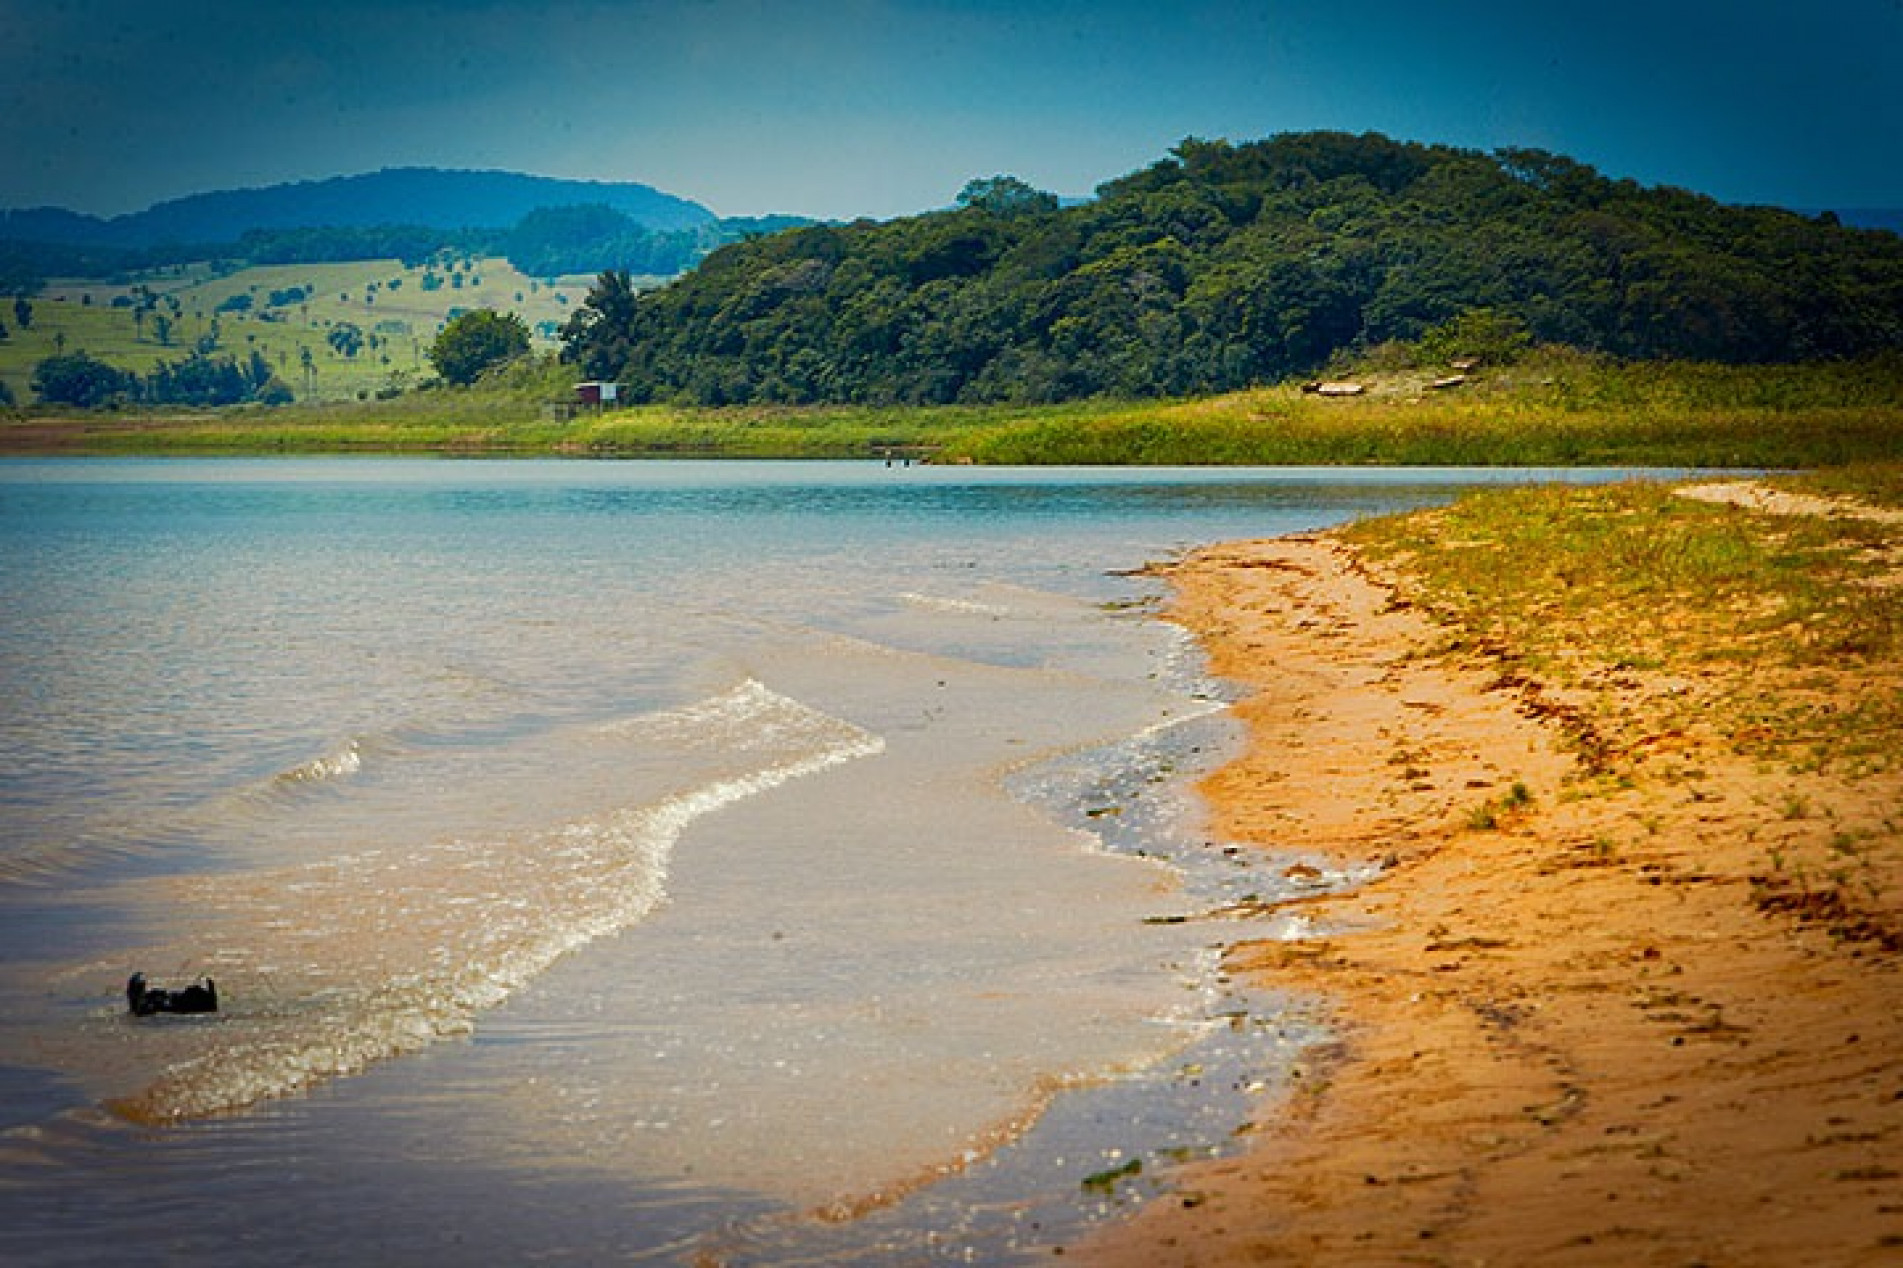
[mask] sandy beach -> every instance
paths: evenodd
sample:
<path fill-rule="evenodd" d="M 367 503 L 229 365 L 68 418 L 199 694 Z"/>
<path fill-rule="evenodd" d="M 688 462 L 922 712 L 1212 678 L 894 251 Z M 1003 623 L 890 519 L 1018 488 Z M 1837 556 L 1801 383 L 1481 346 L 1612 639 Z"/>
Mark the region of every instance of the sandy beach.
<path fill-rule="evenodd" d="M 1215 672 L 1241 685 L 1248 752 L 1205 782 L 1215 838 L 1384 867 L 1358 893 L 1305 903 L 1316 937 L 1237 945 L 1230 967 L 1304 996 L 1338 1039 L 1312 1056 L 1291 1094 L 1262 1104 L 1238 1156 L 1184 1169 L 1175 1191 L 1070 1258 L 1098 1264 L 1891 1264 L 1903 1262 L 1903 789 L 1891 735 L 1872 761 L 1825 760 L 1798 735 L 1745 735 L 1719 703 L 1761 693 L 1831 711 L 1899 691 L 1894 658 L 1858 665 L 1852 680 L 1717 658 L 1696 667 L 1581 664 L 1561 685 L 1525 668 L 1509 647 L 1429 617 L 1405 562 L 1379 566 L 1341 535 L 1319 534 L 1209 548 L 1173 569 L 1177 617 L 1204 641 Z M 1786 517 L 1834 508 L 1751 502 L 1750 487 L 1713 492 L 1751 533 L 1777 534 Z"/>

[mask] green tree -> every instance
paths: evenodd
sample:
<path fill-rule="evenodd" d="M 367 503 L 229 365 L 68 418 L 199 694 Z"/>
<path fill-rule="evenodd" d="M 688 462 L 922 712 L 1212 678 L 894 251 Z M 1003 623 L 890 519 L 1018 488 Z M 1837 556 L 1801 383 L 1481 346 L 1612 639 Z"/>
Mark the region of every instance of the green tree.
<path fill-rule="evenodd" d="M 585 374 L 595 379 L 613 379 L 620 375 L 629 358 L 638 294 L 628 273 L 619 269 L 602 272 L 583 304 L 568 319 L 560 332 L 564 343 L 564 359 L 580 366 Z"/>
<path fill-rule="evenodd" d="M 958 195 L 957 202 L 960 207 L 974 208 L 1001 217 L 1056 211 L 1060 204 L 1056 195 L 1037 189 L 1015 176 L 999 175 L 970 180 Z"/>
<path fill-rule="evenodd" d="M 107 404 L 135 389 L 136 381 L 134 377 L 81 351 L 43 359 L 35 366 L 32 377 L 33 389 L 41 402 L 94 408 Z"/>
<path fill-rule="evenodd" d="M 255 350 L 246 358 L 214 357 L 198 351 L 179 362 L 161 362 L 144 378 L 128 375 L 127 390 L 148 404 L 180 404 L 200 406 L 224 406 L 262 399 L 265 389 L 275 380 L 263 355 Z"/>
<path fill-rule="evenodd" d="M 259 389 L 255 398 L 258 403 L 274 407 L 292 403 L 295 398 L 292 389 L 279 377 L 271 375 Z"/>
<path fill-rule="evenodd" d="M 432 344 L 429 356 L 439 375 L 450 383 L 466 386 L 488 369 L 525 355 L 529 349 L 529 330 L 518 315 L 499 313 L 492 309 L 476 309 L 459 314 L 448 323 Z"/>
<path fill-rule="evenodd" d="M 351 322 L 341 322 L 331 328 L 326 337 L 328 342 L 335 352 L 347 358 L 355 358 L 364 346 L 364 334 L 360 327 Z"/>
<path fill-rule="evenodd" d="M 17 325 L 23 330 L 30 328 L 34 315 L 32 302 L 25 296 L 21 295 L 14 298 L 13 309 Z"/>

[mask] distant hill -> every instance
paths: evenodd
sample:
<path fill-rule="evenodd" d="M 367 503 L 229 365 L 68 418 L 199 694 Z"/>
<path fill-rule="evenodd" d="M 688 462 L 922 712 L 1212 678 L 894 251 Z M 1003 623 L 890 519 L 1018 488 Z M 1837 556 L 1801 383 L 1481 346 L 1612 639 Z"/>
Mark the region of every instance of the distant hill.
<path fill-rule="evenodd" d="M 176 244 L 227 244 L 253 232 L 313 228 L 360 228 L 397 225 L 445 229 L 507 229 L 539 209 L 580 205 L 607 206 L 645 229 L 670 232 L 703 228 L 717 219 L 706 207 L 638 183 L 565 180 L 505 172 L 401 168 L 358 175 L 248 189 L 202 193 L 160 203 L 140 212 L 105 219 L 57 208 L 0 211 L 0 239 L 71 246 L 143 249 Z"/>
<path fill-rule="evenodd" d="M 568 327 L 569 354 L 592 376 L 619 379 L 636 399 L 685 399 L 704 403 L 1056 401 L 1094 396 L 1197 396 L 1318 372 L 1338 352 L 1439 335 L 1456 344 L 1478 331 L 1629 357 L 1755 363 L 1825 359 L 1903 350 L 1903 239 L 1781 209 L 1729 206 L 1693 192 L 1609 178 L 1570 158 L 1534 150 L 1484 152 L 1336 133 L 1303 133 L 1244 144 L 1190 140 L 1155 165 L 1101 185 L 1095 202 L 1071 207 L 1010 177 L 972 182 L 954 209 L 906 219 L 804 228 L 725 246 L 675 283 L 627 304 L 596 296 Z"/>

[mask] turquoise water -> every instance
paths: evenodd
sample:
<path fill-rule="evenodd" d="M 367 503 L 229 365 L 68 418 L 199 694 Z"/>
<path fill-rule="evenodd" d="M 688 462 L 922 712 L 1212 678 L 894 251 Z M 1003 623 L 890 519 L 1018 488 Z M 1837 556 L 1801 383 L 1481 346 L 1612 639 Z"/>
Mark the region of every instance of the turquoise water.
<path fill-rule="evenodd" d="M 1267 1001 L 1236 1001 L 1215 971 L 1221 932 L 1167 919 L 1268 884 L 1201 839 L 1178 779 L 1234 741 L 1191 647 L 1148 609 L 1160 585 L 1129 571 L 1204 541 L 1282 533 L 1447 498 L 1463 485 L 1552 473 L 941 469 L 876 465 L 302 460 L 0 462 L 0 1257 L 13 1264 L 212 1255 L 220 1262 L 685 1259 L 704 1252 L 742 1261 L 1034 1256 L 1114 1209 L 1078 1183 L 1138 1151 L 1214 1149 L 1306 1037 Z M 215 977 L 225 1008 L 216 1017 L 130 1020 L 118 991 L 135 968 L 164 985 Z"/>

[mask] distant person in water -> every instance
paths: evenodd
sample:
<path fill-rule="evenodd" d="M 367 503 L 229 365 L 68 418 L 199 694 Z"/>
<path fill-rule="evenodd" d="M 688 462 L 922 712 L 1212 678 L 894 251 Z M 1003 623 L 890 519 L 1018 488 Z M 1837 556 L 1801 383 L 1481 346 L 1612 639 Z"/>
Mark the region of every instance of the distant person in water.
<path fill-rule="evenodd" d="M 208 978 L 177 991 L 149 987 L 142 973 L 134 973 L 127 982 L 126 993 L 130 1010 L 134 1016 L 149 1016 L 159 1013 L 211 1013 L 219 1010 L 215 983 Z"/>

